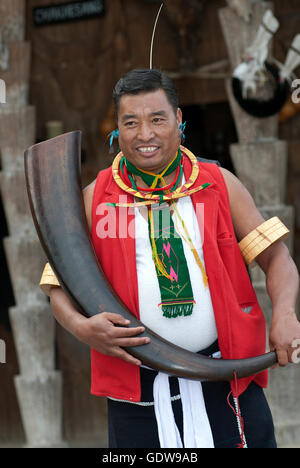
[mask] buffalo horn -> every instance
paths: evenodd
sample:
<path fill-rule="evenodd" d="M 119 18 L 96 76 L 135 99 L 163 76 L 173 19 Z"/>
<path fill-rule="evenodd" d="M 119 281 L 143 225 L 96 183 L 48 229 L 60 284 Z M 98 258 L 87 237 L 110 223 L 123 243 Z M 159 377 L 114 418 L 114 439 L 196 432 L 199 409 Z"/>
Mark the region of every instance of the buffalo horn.
<path fill-rule="evenodd" d="M 31 146 L 25 153 L 25 166 L 26 184 L 32 216 L 42 246 L 48 259 L 64 290 L 78 310 L 88 318 L 104 310 L 120 314 L 130 321 L 130 328 L 144 325 L 134 317 L 114 291 L 105 276 L 95 254 L 86 219 L 81 184 L 81 131 L 73 131 Z M 146 327 L 142 336 L 150 337 L 151 343 L 141 346 L 126 348 L 130 353 L 148 367 L 179 377 L 198 380 L 221 381 L 231 381 L 235 374 L 240 378 L 247 377 L 262 371 L 276 363 L 276 353 L 272 352 L 252 358 L 235 360 L 213 359 L 183 349 L 167 341 Z"/>

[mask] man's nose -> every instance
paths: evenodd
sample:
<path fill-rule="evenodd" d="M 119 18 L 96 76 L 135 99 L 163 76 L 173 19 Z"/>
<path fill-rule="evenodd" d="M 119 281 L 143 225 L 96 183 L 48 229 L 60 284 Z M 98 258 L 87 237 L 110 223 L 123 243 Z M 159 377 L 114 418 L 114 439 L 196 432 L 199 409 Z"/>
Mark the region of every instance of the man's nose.
<path fill-rule="evenodd" d="M 154 133 L 153 129 L 151 125 L 147 123 L 141 123 L 138 130 L 138 138 L 143 141 L 148 141 L 152 138 L 154 137 Z"/>

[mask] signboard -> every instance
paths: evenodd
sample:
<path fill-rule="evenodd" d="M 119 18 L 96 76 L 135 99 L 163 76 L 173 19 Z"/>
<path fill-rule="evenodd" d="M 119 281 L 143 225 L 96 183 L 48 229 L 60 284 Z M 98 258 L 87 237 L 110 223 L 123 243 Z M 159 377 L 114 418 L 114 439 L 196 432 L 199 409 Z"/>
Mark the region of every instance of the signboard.
<path fill-rule="evenodd" d="M 33 21 L 35 26 L 44 26 L 54 24 L 70 22 L 99 17 L 103 16 L 105 12 L 104 0 L 87 0 L 85 1 L 77 1 L 46 6 L 33 8 Z"/>

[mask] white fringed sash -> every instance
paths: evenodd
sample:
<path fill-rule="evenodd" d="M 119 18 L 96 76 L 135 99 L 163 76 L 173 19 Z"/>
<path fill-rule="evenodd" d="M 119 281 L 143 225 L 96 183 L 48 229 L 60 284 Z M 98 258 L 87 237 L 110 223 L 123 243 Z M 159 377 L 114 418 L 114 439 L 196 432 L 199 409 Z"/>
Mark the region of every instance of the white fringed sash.
<path fill-rule="evenodd" d="M 205 406 L 201 382 L 199 381 L 178 378 L 182 405 L 183 417 L 183 442 L 182 440 L 173 414 L 169 382 L 169 377 L 166 373 L 159 372 L 155 378 L 153 386 L 154 406 L 158 429 L 160 444 L 160 448 L 214 448 L 213 436 Z M 214 358 L 220 358 L 220 352 L 212 354 Z"/>

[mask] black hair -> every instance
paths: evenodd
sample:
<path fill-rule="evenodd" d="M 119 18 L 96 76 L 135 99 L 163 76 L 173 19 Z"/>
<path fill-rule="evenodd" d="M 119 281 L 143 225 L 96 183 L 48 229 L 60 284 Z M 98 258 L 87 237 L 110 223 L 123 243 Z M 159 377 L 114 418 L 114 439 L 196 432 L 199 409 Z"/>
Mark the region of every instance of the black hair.
<path fill-rule="evenodd" d="M 134 69 L 129 72 L 118 81 L 113 91 L 113 97 L 116 115 L 118 115 L 119 103 L 122 96 L 130 94 L 133 95 L 146 92 L 152 92 L 161 89 L 165 92 L 166 96 L 174 111 L 175 115 L 176 115 L 178 107 L 178 99 L 177 90 L 172 79 L 163 73 L 154 69 Z"/>

